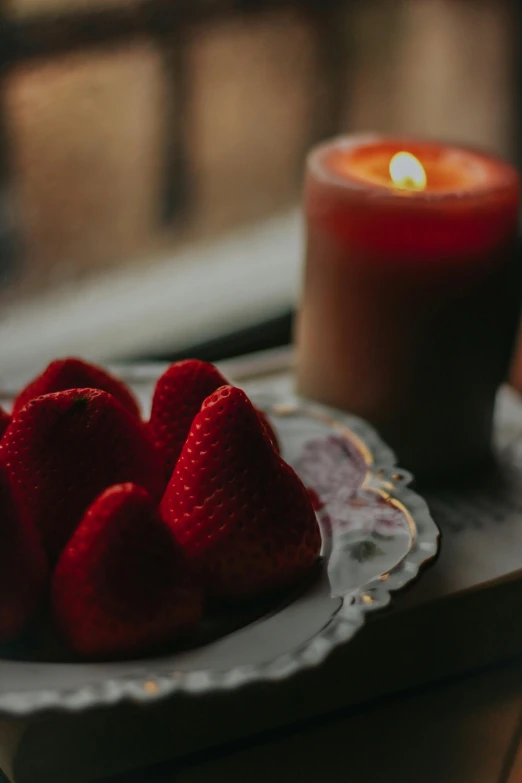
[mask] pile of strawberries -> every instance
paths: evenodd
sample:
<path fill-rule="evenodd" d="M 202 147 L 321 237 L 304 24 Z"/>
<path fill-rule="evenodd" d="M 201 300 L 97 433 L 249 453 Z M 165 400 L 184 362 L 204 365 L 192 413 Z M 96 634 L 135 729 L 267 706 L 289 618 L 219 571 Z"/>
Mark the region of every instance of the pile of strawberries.
<path fill-rule="evenodd" d="M 11 414 L 0 412 L 0 642 L 15 638 L 25 630 L 39 607 L 49 604 L 56 629 L 70 649 L 84 657 L 97 658 L 141 654 L 193 630 L 209 604 L 245 601 L 288 586 L 306 573 L 316 562 L 322 542 L 307 489 L 279 454 L 277 438 L 264 414 L 254 408 L 243 391 L 229 385 L 214 366 L 193 359 L 172 365 L 156 383 L 149 422 L 142 420 L 138 403 L 128 387 L 102 369 L 76 359 L 56 360 L 18 395 Z"/>

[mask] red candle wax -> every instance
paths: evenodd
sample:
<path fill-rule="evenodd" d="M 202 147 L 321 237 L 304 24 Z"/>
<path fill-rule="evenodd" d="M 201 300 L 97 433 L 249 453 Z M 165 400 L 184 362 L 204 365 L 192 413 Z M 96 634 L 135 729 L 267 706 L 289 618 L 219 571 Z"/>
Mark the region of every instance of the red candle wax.
<path fill-rule="evenodd" d="M 413 140 L 354 137 L 334 140 L 315 149 L 309 156 L 306 179 L 307 254 L 305 282 L 297 329 L 299 390 L 308 396 L 364 416 L 374 423 L 397 451 L 404 466 L 424 475 L 447 473 L 485 459 L 490 453 L 493 408 L 496 391 L 505 378 L 516 332 L 520 287 L 514 250 L 518 215 L 520 184 L 516 171 L 504 162 L 478 151 Z"/>

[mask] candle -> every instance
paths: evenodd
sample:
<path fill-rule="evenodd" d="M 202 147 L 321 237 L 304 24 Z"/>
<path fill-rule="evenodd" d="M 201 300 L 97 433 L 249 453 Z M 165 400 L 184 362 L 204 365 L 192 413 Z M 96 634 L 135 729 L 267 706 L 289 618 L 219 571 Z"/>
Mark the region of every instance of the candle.
<path fill-rule="evenodd" d="M 373 422 L 396 451 L 402 465 L 425 477 L 449 473 L 486 460 L 491 454 L 492 418 L 496 391 L 506 375 L 516 333 L 519 305 L 518 265 L 514 254 L 519 200 L 520 178 L 511 166 L 495 158 L 473 150 L 421 141 L 347 136 L 319 146 L 309 155 L 306 178 L 307 255 L 304 290 L 297 324 L 298 386 L 302 394 L 360 415 Z"/>

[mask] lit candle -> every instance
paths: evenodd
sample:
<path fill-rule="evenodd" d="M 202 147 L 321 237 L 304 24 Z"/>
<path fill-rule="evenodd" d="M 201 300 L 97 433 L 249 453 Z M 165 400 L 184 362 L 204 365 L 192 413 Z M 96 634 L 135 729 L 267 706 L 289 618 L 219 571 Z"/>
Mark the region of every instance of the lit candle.
<path fill-rule="evenodd" d="M 375 136 L 336 139 L 315 149 L 309 156 L 306 180 L 307 251 L 305 284 L 297 327 L 299 391 L 309 397 L 359 414 L 373 422 L 396 450 L 402 465 L 422 476 L 447 473 L 485 460 L 491 453 L 492 416 L 496 391 L 506 375 L 518 321 L 520 283 L 514 250 L 518 213 L 520 182 L 516 171 L 508 164 L 477 151 L 425 142 L 383 139 Z"/>

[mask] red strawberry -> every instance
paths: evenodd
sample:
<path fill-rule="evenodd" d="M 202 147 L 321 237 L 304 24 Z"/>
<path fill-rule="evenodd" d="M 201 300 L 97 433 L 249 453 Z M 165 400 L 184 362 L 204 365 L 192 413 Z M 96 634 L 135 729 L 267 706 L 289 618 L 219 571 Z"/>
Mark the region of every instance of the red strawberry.
<path fill-rule="evenodd" d="M 238 600 L 253 597 L 293 582 L 310 569 L 317 559 L 321 544 L 320 533 L 308 493 L 295 473 L 276 452 L 256 412 L 243 391 L 226 385 L 210 396 L 195 419 L 161 505 L 161 510 L 189 559 L 202 574 L 213 599 Z"/>
<path fill-rule="evenodd" d="M 0 467 L 0 642 L 16 637 L 24 628 L 41 598 L 47 575 L 47 568 L 45 556 L 35 529 L 21 514 L 15 503 L 5 468 Z"/>
<path fill-rule="evenodd" d="M 194 418 L 199 411 L 204 400 L 217 389 L 227 382 L 213 365 L 197 360 L 191 359 L 172 364 L 158 380 L 154 392 L 150 420 L 148 425 L 151 438 L 164 458 L 165 470 L 165 485 L 169 480 L 187 437 Z"/>
<path fill-rule="evenodd" d="M 91 388 L 103 390 L 115 396 L 125 408 L 135 416 L 140 417 L 140 411 L 138 403 L 131 391 L 124 383 L 111 375 L 101 368 L 75 358 L 67 358 L 53 361 L 46 369 L 20 392 L 13 404 L 13 413 L 17 413 L 31 400 L 39 396 L 75 388 Z"/>
<path fill-rule="evenodd" d="M 172 364 L 162 376 L 158 379 L 153 397 L 149 429 L 152 440 L 163 455 L 165 463 L 165 486 L 170 479 L 187 437 L 194 418 L 198 414 L 205 399 L 219 388 L 227 383 L 219 371 L 211 364 L 199 360 L 191 359 Z M 258 412 L 275 446 L 279 451 L 276 433 L 264 413 Z"/>
<path fill-rule="evenodd" d="M 0 439 L 2 438 L 10 423 L 12 419 L 11 415 L 6 412 L 1 406 L 0 408 Z"/>
<path fill-rule="evenodd" d="M 79 522 L 89 504 L 106 488 L 116 483 L 132 481 L 146 488 L 158 501 L 162 491 L 161 461 L 147 436 L 144 424 L 133 416 L 108 392 L 91 389 L 74 389 L 47 395 L 34 399 L 14 417 L 0 444 L 0 460 L 6 467 L 19 503 L 39 532 L 50 560 L 54 561 Z"/>
<path fill-rule="evenodd" d="M 133 484 L 122 484 L 108 489 L 91 505 L 60 558 L 53 577 L 52 592 L 53 609 L 57 626 L 72 649 L 84 657 L 95 657 L 128 655 L 143 652 L 195 627 L 201 616 L 201 591 L 190 574 L 186 562 L 170 529 L 161 519 L 153 502 L 145 490 Z"/>

